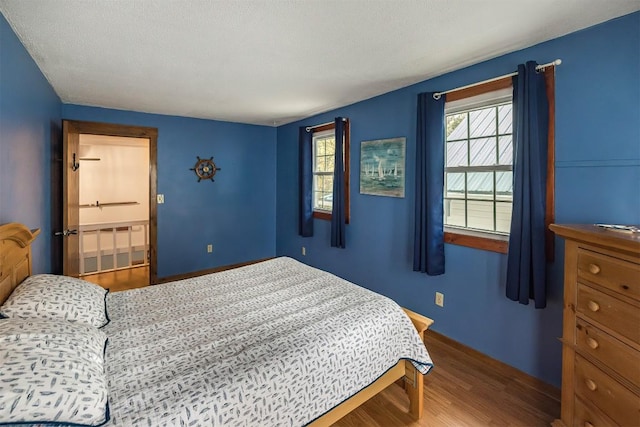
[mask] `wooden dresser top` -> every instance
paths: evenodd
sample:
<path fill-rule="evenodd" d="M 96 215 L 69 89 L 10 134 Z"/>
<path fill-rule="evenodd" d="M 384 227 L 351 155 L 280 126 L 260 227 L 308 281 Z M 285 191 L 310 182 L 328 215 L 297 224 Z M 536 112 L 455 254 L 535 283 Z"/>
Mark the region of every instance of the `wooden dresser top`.
<path fill-rule="evenodd" d="M 568 239 L 582 242 L 597 246 L 620 250 L 637 256 L 640 255 L 640 233 L 630 233 L 606 229 L 590 224 L 551 224 L 550 229 L 559 236 Z"/>

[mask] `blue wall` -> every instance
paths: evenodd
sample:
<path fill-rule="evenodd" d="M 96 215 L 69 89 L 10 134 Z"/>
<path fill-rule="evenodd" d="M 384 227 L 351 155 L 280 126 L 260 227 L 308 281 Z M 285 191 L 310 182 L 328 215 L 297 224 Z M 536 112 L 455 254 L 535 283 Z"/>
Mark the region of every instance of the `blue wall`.
<path fill-rule="evenodd" d="M 542 63 L 562 58 L 556 77 L 556 222 L 593 222 L 640 223 L 640 12 L 582 31 L 290 125 L 274 128 L 61 104 L 59 99 L 8 25 L 0 15 L 0 223 L 18 221 L 43 230 L 34 247 L 35 272 L 52 271 L 50 253 L 52 228 L 51 183 L 57 181 L 52 148 L 59 146 L 60 118 L 157 127 L 159 131 L 158 150 L 158 192 L 165 194 L 166 203 L 158 206 L 158 269 L 161 277 L 276 255 L 290 255 L 389 296 L 405 306 L 437 320 L 433 329 L 553 384 L 560 384 L 560 346 L 562 298 L 562 241 L 557 242 L 556 263 L 551 267 L 548 308 L 541 310 L 511 302 L 504 297 L 505 255 L 446 244 L 447 274 L 434 278 L 411 272 L 413 205 L 416 97 L 419 92 L 450 89 L 514 71 L 517 64 L 532 59 Z M 317 220 L 315 238 L 297 237 L 297 126 L 331 121 L 337 114 L 349 117 L 352 123 L 351 223 L 347 228 L 347 250 L 329 249 L 329 223 Z M 359 141 L 398 136 L 407 136 L 407 196 L 403 199 L 359 195 Z M 197 157 L 213 156 L 222 170 L 215 182 L 198 182 L 190 169 Z M 445 292 L 445 308 L 433 305 L 434 291 Z M 207 243 L 214 244 L 214 254 L 205 253 Z M 300 255 L 302 245 L 308 249 L 306 258 Z"/>
<path fill-rule="evenodd" d="M 0 13 L 0 223 L 21 222 L 31 228 L 41 228 L 41 234 L 32 246 L 34 273 L 47 272 L 51 270 L 52 221 L 51 216 L 51 201 L 52 147 L 59 143 L 61 104 L 60 100 L 33 60 L 24 48 L 3 16 Z"/>
<path fill-rule="evenodd" d="M 61 112 L 65 119 L 154 127 L 158 128 L 158 193 L 164 194 L 166 203 L 158 205 L 158 276 L 163 277 L 274 256 L 275 252 L 275 222 L 276 128 L 269 127 L 90 107 L 64 104 Z M 196 163 L 197 157 L 206 158 L 213 156 L 217 166 L 221 168 L 214 181 L 198 181 L 191 169 Z M 205 253 L 207 244 L 213 244 L 214 250 L 212 254 Z"/>
<path fill-rule="evenodd" d="M 635 13 L 603 24 L 324 114 L 278 128 L 277 143 L 277 254 L 291 256 L 389 296 L 400 304 L 435 319 L 433 329 L 554 385 L 559 385 L 561 376 L 561 346 L 557 339 L 562 333 L 562 242 L 557 239 L 556 263 L 551 266 L 547 309 L 539 310 L 505 299 L 505 282 L 506 255 L 446 244 L 446 275 L 434 277 L 412 272 L 412 242 L 415 165 L 414 161 L 417 93 L 445 90 L 513 72 L 518 64 L 532 59 L 544 64 L 560 57 L 563 61 L 556 74 L 556 222 L 561 223 L 640 223 L 640 13 Z M 331 121 L 336 116 L 345 116 L 351 119 L 351 224 L 347 226 L 347 249 L 330 248 L 329 222 L 315 219 L 315 237 L 303 239 L 297 235 L 297 127 Z M 359 153 L 361 140 L 407 136 L 407 195 L 404 199 L 359 195 Z M 445 293 L 445 307 L 441 308 L 434 305 L 434 291 Z M 307 256 L 301 257 L 301 246 L 306 246 Z"/>

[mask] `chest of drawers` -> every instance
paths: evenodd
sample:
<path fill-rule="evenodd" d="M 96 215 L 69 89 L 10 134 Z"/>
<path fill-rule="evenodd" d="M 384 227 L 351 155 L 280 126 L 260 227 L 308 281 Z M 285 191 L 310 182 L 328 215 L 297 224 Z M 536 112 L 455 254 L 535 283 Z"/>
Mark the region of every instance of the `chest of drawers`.
<path fill-rule="evenodd" d="M 561 419 L 553 425 L 589 427 L 610 426 L 640 426 L 640 236 L 602 229 L 591 225 L 554 225 L 550 228 L 565 240 L 562 387 Z"/>

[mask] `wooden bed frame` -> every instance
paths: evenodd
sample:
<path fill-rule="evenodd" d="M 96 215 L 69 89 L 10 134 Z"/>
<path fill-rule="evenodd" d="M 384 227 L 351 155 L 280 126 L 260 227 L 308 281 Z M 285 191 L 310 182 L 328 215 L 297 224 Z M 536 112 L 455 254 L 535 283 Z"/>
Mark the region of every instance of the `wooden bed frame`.
<path fill-rule="evenodd" d="M 0 226 L 0 305 L 4 302 L 15 288 L 27 277 L 31 274 L 32 270 L 31 255 L 31 243 L 39 233 L 40 229 L 30 230 L 20 223 L 9 223 Z"/>
<path fill-rule="evenodd" d="M 401 360 L 375 382 L 308 425 L 314 427 L 329 426 L 334 423 L 384 389 L 398 380 L 404 378 L 404 387 L 410 401 L 409 412 L 415 420 L 421 418 L 423 411 L 423 375 L 418 372 L 410 361 Z M 26 278 L 32 274 L 31 249 L 31 244 L 40 232 L 39 229 L 31 230 L 19 223 L 9 223 L 0 226 L 0 304 L 4 303 L 13 290 Z M 406 309 L 405 311 L 418 331 L 424 341 L 424 332 L 434 321 L 430 319 Z"/>

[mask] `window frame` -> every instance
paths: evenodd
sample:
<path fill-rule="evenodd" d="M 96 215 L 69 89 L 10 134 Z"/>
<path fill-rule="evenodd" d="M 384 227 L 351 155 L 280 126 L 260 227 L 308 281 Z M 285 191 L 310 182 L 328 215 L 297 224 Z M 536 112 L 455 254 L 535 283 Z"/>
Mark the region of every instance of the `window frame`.
<path fill-rule="evenodd" d="M 555 136 L 555 67 L 549 66 L 543 71 L 549 108 L 547 167 L 545 227 L 546 231 L 546 251 L 548 261 L 553 261 L 554 255 L 554 236 L 548 226 L 554 222 L 555 204 L 555 197 L 554 193 L 555 185 Z M 508 250 L 509 235 L 463 229 L 444 225 L 444 242 L 447 243 L 506 254 Z M 445 103 L 456 101 L 487 93 L 504 89 L 512 88 L 512 80 L 511 75 L 503 78 L 449 92 L 445 96 Z M 446 168 L 446 159 L 443 160 Z"/>
<path fill-rule="evenodd" d="M 350 182 L 349 178 L 350 174 L 350 123 L 348 119 L 345 119 L 344 124 L 345 134 L 343 148 L 345 195 L 345 213 L 346 223 L 348 224 L 350 220 Z M 324 133 L 333 129 L 335 135 L 335 123 L 329 123 L 324 125 L 314 127 L 311 129 L 312 135 L 312 151 L 313 155 L 312 162 L 312 173 L 313 179 L 312 190 L 312 194 L 316 194 L 315 179 L 316 174 L 315 167 L 316 157 L 315 134 Z M 318 210 L 313 206 L 313 218 L 331 221 L 332 218 L 332 211 Z"/>

